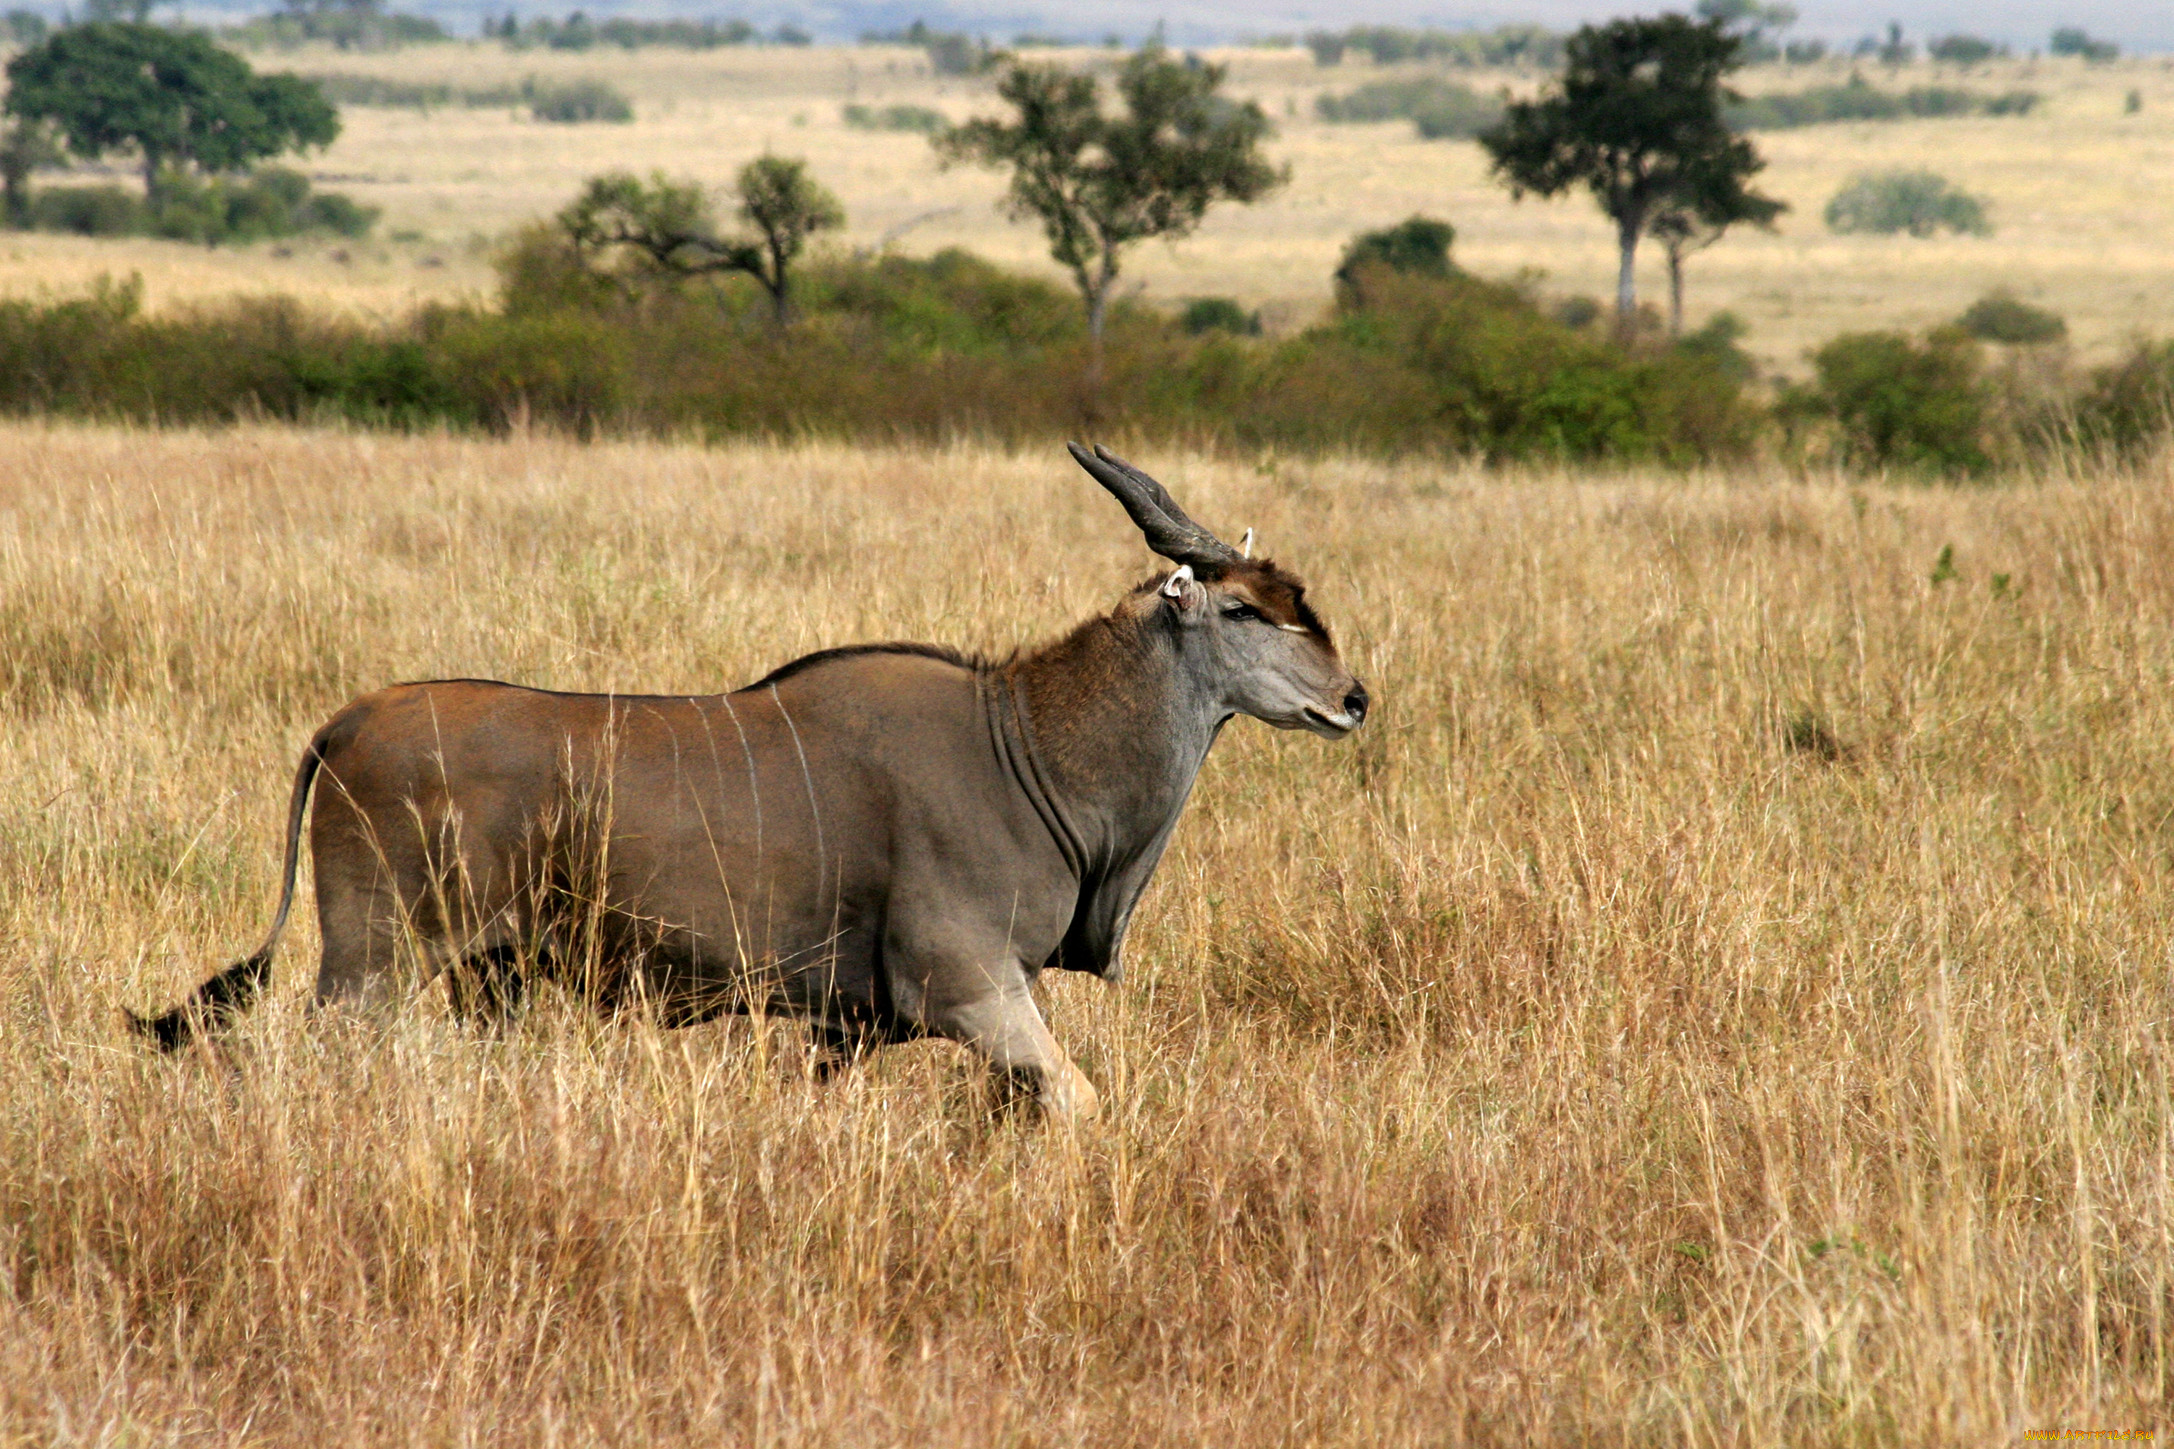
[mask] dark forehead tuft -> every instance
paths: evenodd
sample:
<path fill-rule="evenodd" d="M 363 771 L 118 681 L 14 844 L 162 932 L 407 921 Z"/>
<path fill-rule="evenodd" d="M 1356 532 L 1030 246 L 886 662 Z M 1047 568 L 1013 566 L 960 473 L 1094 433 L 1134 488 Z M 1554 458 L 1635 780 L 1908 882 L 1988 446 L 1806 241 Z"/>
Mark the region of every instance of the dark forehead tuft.
<path fill-rule="evenodd" d="M 1224 586 L 1241 588 L 1258 602 L 1274 622 L 1298 624 L 1325 640 L 1329 637 L 1327 629 L 1305 599 L 1305 584 L 1298 576 L 1269 559 L 1239 561 L 1226 569 L 1219 580 Z"/>

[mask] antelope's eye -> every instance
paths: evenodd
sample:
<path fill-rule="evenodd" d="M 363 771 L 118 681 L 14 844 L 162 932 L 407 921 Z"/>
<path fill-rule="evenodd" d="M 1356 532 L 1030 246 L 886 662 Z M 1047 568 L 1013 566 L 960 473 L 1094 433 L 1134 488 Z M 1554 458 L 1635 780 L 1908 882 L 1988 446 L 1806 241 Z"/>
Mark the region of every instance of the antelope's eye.
<path fill-rule="evenodd" d="M 1252 605 L 1241 602 L 1234 601 L 1225 604 L 1221 612 L 1226 619 L 1235 620 L 1263 620 L 1264 616 Z"/>

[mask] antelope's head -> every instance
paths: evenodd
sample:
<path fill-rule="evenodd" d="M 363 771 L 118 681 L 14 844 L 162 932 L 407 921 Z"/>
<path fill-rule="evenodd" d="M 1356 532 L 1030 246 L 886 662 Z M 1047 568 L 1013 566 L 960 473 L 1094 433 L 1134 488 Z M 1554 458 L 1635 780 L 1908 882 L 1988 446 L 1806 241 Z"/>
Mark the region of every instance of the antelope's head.
<path fill-rule="evenodd" d="M 1333 739 L 1348 735 L 1362 723 L 1370 703 L 1366 687 L 1347 669 L 1325 626 L 1306 601 L 1303 581 L 1271 560 L 1251 558 L 1252 530 L 1235 549 L 1190 519 L 1159 483 L 1100 446 L 1091 452 L 1073 443 L 1073 457 L 1121 502 L 1141 530 L 1150 549 L 1177 566 L 1155 586 L 1155 603 L 1176 631 L 1182 659 L 1199 684 L 1230 713 L 1245 714 L 1282 729 L 1306 729 Z"/>

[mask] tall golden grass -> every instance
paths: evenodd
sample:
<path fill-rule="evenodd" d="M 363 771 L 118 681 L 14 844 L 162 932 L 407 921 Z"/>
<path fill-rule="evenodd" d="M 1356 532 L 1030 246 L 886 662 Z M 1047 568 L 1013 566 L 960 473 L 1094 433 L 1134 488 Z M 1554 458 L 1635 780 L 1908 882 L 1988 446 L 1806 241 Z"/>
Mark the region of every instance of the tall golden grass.
<path fill-rule="evenodd" d="M 2174 944 L 2174 470 L 1941 491 L 1767 477 L 1491 476 L 1444 466 L 1145 458 L 1195 513 L 1299 567 L 1380 706 L 1347 745 L 1234 727 L 1215 756 L 1136 930 L 1127 983 L 1048 982 L 1054 1028 L 1105 1092 L 1107 1121 L 1076 1140 L 983 1116 L 952 1048 L 900 1047 L 830 1087 L 812 1084 L 792 1031 L 737 1022 L 672 1034 L 549 999 L 503 1039 L 464 1035 L 433 997 L 378 1025 L 305 1015 L 314 932 L 292 934 L 271 1000 L 219 1051 L 155 1060 L 119 1031 L 122 1007 L 160 1004 L 254 940 L 269 911 L 288 770 L 309 729 L 354 691 L 402 677 L 485 673 L 565 688 L 720 689 L 815 645 L 901 635 L 996 649 L 1107 603 L 1145 559 L 1116 506 L 1058 456 L 747 446 L 714 449 L 237 430 L 208 434 L 8 425 L 0 449 L 0 1438 L 19 1443 L 2008 1444 L 2028 1429 L 2145 1429 L 2166 1424 L 2174 1220 L 2167 1054 Z"/>

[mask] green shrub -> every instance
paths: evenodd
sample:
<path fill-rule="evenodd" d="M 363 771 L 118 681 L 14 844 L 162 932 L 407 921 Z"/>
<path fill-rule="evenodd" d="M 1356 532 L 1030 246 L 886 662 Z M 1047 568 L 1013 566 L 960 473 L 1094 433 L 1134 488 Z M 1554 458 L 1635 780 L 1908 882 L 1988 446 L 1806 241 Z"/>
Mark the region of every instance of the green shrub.
<path fill-rule="evenodd" d="M 842 116 L 847 125 L 863 130 L 904 132 L 932 135 L 948 126 L 947 118 L 940 112 L 928 107 L 901 104 L 878 109 L 866 105 L 850 104 L 843 107 Z"/>
<path fill-rule="evenodd" d="M 2174 432 L 2174 342 L 2138 343 L 2127 357 L 2114 364 L 2095 369 L 2075 408 L 2076 436 L 2089 450 L 2133 461 L 2166 444 Z"/>
<path fill-rule="evenodd" d="M 628 50 L 652 46 L 696 50 L 748 45 L 758 40 L 756 29 L 745 20 L 641 20 L 619 16 L 596 23 L 577 10 L 561 22 L 539 15 L 523 23 L 510 14 L 502 21 L 483 20 L 484 39 L 497 39 L 511 49 L 547 48 L 583 51 L 598 45 L 615 45 Z"/>
<path fill-rule="evenodd" d="M 344 3 L 328 5 L 296 4 L 278 13 L 257 16 L 219 31 L 221 39 L 233 46 L 252 49 L 290 49 L 313 42 L 329 42 L 341 51 L 393 50 L 404 45 L 442 43 L 454 38 L 435 20 L 421 15 L 385 11 L 377 3 Z M 95 6 L 84 8 L 95 15 Z"/>
<path fill-rule="evenodd" d="M 1411 119 L 1425 139 L 1468 138 L 1497 123 L 1504 113 L 1501 99 L 1482 95 L 1468 87 L 1430 76 L 1412 78 L 1368 83 L 1343 96 L 1325 95 L 1316 98 L 1316 111 L 1323 120 L 1334 122 L 1370 122 Z"/>
<path fill-rule="evenodd" d="M 2005 292 L 1996 291 L 1988 294 L 1972 304 L 1958 319 L 1957 326 L 1967 334 L 1981 341 L 2010 345 L 2040 345 L 2064 340 L 2067 335 L 2066 320 L 2054 312 L 2032 306 Z"/>
<path fill-rule="evenodd" d="M 1748 384 L 1757 377 L 1757 365 L 1752 355 L 1738 345 L 1751 329 L 1736 313 L 1724 310 L 1715 314 L 1702 326 L 1684 334 L 1673 344 L 1678 351 L 1701 359 L 1738 384 Z M 1598 316 L 1598 305 L 1589 299 L 1573 299 L 1587 302 Z"/>
<path fill-rule="evenodd" d="M 1363 52 L 1376 64 L 1434 60 L 1469 67 L 1527 65 L 1549 68 L 1561 63 L 1564 37 L 1532 23 L 1510 23 L 1489 31 L 1402 28 L 1378 25 L 1356 25 L 1342 32 L 1314 31 L 1303 38 L 1319 66 L 1339 64 L 1348 49 Z"/>
<path fill-rule="evenodd" d="M 1923 239 L 1943 229 L 1962 234 L 1985 235 L 1991 231 L 1982 202 L 1929 171 L 1898 170 L 1858 175 L 1831 200 L 1824 213 L 1827 226 L 1835 232 L 1892 235 L 1904 232 Z"/>
<path fill-rule="evenodd" d="M 391 326 L 311 316 L 291 303 L 245 303 L 147 320 L 126 287 L 65 304 L 0 304 L 0 412 L 64 412 L 172 423 L 244 417 L 346 417 L 376 425 L 498 428 L 528 421 L 586 433 L 633 430 L 705 436 L 810 434 L 854 438 L 977 436 L 1023 441 L 1076 432 L 1087 402 L 1080 385 L 1087 353 L 1081 309 L 1067 289 L 954 251 L 924 260 L 830 258 L 809 267 L 794 328 L 772 327 L 761 291 L 748 279 L 603 279 L 583 274 L 540 228 L 507 254 L 502 306 L 434 306 Z M 1251 447 L 1351 448 L 1380 453 L 1438 451 L 1494 459 L 1608 458 L 1683 461 L 1734 456 L 1748 446 L 1756 417 L 1725 370 L 1687 348 L 1635 353 L 1553 322 L 1520 291 L 1459 276 L 1432 278 L 1382 269 L 1367 281 L 1367 300 L 1297 337 L 1275 342 L 1214 327 L 1190 334 L 1181 320 L 1128 304 L 1110 314 L 1100 424 L 1119 433 Z"/>
<path fill-rule="evenodd" d="M 2117 59 L 2120 53 L 2120 46 L 2113 42 L 2094 39 L 2083 28 L 2063 27 L 2054 30 L 2050 36 L 2049 50 L 2052 55 L 2078 57 L 2093 63 L 2102 63 Z"/>
<path fill-rule="evenodd" d="M 1928 53 L 1934 60 L 1968 67 L 2008 54 L 2006 47 L 1978 36 L 1965 33 L 1956 33 L 1932 40 L 1928 46 Z"/>
<path fill-rule="evenodd" d="M 1248 398 L 1229 409 L 1230 429 L 1240 440 L 1301 446 L 1463 453 L 1501 462 L 1518 459 L 1691 461 L 1736 456 L 1750 445 L 1756 420 L 1736 384 L 1708 358 L 1677 350 L 1630 354 L 1610 341 L 1561 326 L 1518 289 L 1457 274 L 1440 278 L 1370 266 L 1362 269 L 1359 299 L 1328 323 L 1282 345 Z"/>
<path fill-rule="evenodd" d="M 98 236 L 147 235 L 206 244 L 237 243 L 323 231 L 358 238 L 368 233 L 378 216 L 377 208 L 361 206 L 339 193 L 313 193 L 306 175 L 288 168 L 263 167 L 245 177 L 205 180 L 185 172 L 165 177 L 163 204 L 153 212 L 137 193 L 113 186 L 43 188 L 30 199 L 27 221 L 32 229 Z"/>
<path fill-rule="evenodd" d="M 1259 313 L 1248 313 L 1234 300 L 1222 297 L 1205 297 L 1192 300 L 1180 313 L 1180 325 L 1188 336 L 1198 336 L 1208 332 L 1219 331 L 1236 335 L 1258 335 L 1262 329 Z"/>
<path fill-rule="evenodd" d="M 1901 93 L 1882 91 L 1854 74 L 1846 84 L 1813 87 L 1797 92 L 1780 92 L 1737 99 L 1726 108 L 1727 121 L 1738 130 L 1782 129 L 1841 122 L 1884 121 L 1976 115 L 2004 116 L 2029 114 L 2040 101 L 2036 91 L 2018 90 L 1991 95 L 1949 87 L 1917 87 Z"/>
<path fill-rule="evenodd" d="M 41 42 L 50 31 L 51 24 L 44 15 L 27 9 L 13 8 L 0 17 L 0 38 L 18 47 L 27 49 Z"/>
<path fill-rule="evenodd" d="M 1346 306 L 1361 304 L 1365 273 L 1372 269 L 1444 279 L 1456 271 L 1449 255 L 1456 234 L 1452 224 L 1416 214 L 1392 227 L 1358 235 L 1347 247 L 1334 274 L 1339 300 Z"/>
<path fill-rule="evenodd" d="M 534 120 L 567 124 L 593 122 L 623 123 L 633 120 L 632 104 L 623 94 L 606 82 L 591 79 L 568 82 L 537 82 L 531 79 L 522 88 Z"/>
<path fill-rule="evenodd" d="M 509 85 L 481 88 L 456 88 L 443 82 L 410 82 L 365 75 L 334 73 L 310 77 L 327 100 L 339 105 L 425 109 L 458 105 L 471 108 L 510 106 L 522 103 L 527 96 L 521 87 Z"/>
<path fill-rule="evenodd" d="M 1784 407 L 1797 416 L 1824 419 L 1831 425 L 1837 461 L 1856 467 L 1891 468 L 1942 474 L 1975 474 L 1991 466 L 1987 449 L 1988 399 L 1976 343 L 1957 329 L 1937 329 L 1919 341 L 1897 331 L 1850 334 L 1835 338 L 1812 354 L 1817 380 L 1808 388 L 1795 389 L 1785 398 Z"/>
<path fill-rule="evenodd" d="M 374 226 L 380 212 L 379 208 L 358 203 L 342 193 L 318 193 L 311 196 L 299 214 L 303 222 L 300 231 L 324 231 L 354 239 L 365 237 Z"/>
<path fill-rule="evenodd" d="M 144 229 L 144 205 L 140 195 L 111 184 L 91 186 L 44 187 L 34 193 L 29 204 L 28 221 L 29 229 L 89 236 L 118 236 L 138 233 Z"/>

